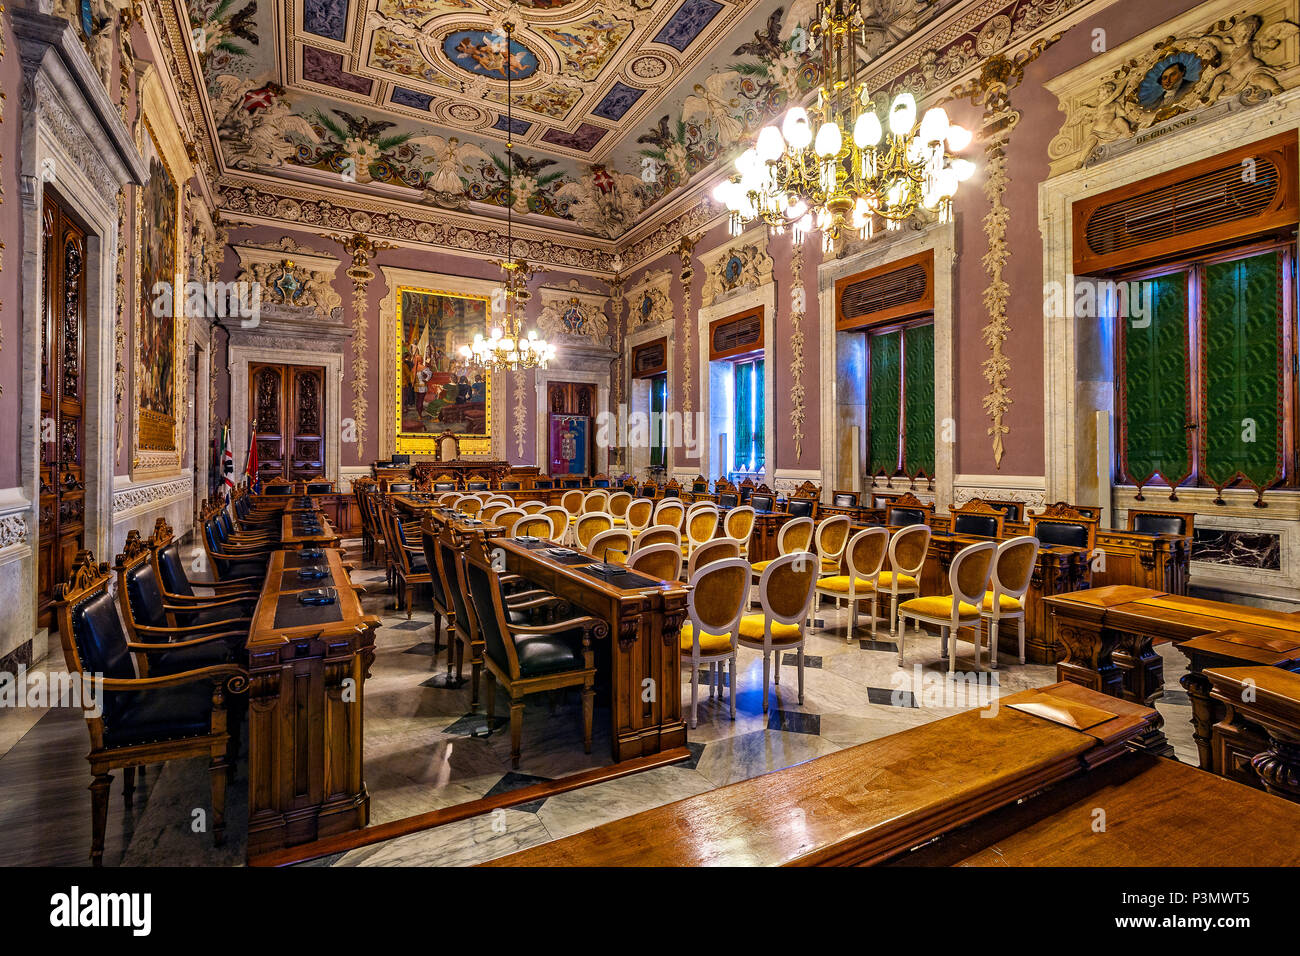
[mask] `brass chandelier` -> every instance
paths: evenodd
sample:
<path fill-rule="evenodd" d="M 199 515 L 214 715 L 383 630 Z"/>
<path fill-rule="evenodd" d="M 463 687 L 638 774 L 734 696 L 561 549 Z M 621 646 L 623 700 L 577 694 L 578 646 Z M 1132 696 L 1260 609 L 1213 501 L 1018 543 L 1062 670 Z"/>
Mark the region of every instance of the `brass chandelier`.
<path fill-rule="evenodd" d="M 883 218 L 887 229 L 896 229 L 920 207 L 933 210 L 944 223 L 951 219 L 951 204 L 959 184 L 975 171 L 972 162 L 952 156 L 971 142 L 971 132 L 949 121 L 942 107 L 932 108 L 916 123 L 916 99 L 907 91 L 895 95 L 883 125 L 865 83 L 856 83 L 859 48 L 865 45 L 865 26 L 857 0 L 823 0 L 806 32 L 821 60 L 821 82 L 813 107 L 791 106 L 779 129 L 772 124 L 761 129 L 755 144 L 734 161 L 737 173 L 714 188 L 713 196 L 728 208 L 730 233 L 737 236 L 747 224 L 760 219 L 777 235 L 790 228 L 795 242 L 802 242 L 812 230 L 821 230 L 824 252 L 835 251 L 851 230 L 863 238 L 871 237 L 875 216 Z"/>
<path fill-rule="evenodd" d="M 495 262 L 503 271 L 503 285 L 494 292 L 490 308 L 501 322 L 493 325 L 488 336 L 476 334 L 472 343 L 460 346 L 460 354 L 467 367 L 488 371 L 515 371 L 546 367 L 556 354 L 555 347 L 530 329 L 525 336 L 522 330 L 524 309 L 531 296 L 526 285 L 536 270 L 524 259 L 515 259 L 513 243 L 513 216 L 515 169 L 513 158 L 512 80 L 514 70 L 511 47 L 514 24 L 509 18 L 504 21 L 503 69 L 506 75 L 507 135 L 507 237 L 506 258 Z"/>

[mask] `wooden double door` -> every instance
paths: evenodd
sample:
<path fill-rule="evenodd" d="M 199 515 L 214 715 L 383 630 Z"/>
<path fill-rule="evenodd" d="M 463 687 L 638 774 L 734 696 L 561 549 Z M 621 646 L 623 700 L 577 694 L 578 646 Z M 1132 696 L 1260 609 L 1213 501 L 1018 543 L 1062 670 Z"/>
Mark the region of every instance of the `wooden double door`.
<path fill-rule="evenodd" d="M 84 458 L 86 285 L 86 233 L 49 188 L 43 191 L 42 230 L 40 412 L 37 627 L 56 626 L 52 606 L 54 586 L 67 581 L 76 555 L 85 543 L 85 462 Z"/>
<path fill-rule="evenodd" d="M 257 449 L 259 476 L 263 483 L 274 478 L 301 480 L 320 477 L 325 474 L 325 444 L 323 430 L 325 418 L 324 367 L 275 364 L 249 364 L 249 423 Z"/>

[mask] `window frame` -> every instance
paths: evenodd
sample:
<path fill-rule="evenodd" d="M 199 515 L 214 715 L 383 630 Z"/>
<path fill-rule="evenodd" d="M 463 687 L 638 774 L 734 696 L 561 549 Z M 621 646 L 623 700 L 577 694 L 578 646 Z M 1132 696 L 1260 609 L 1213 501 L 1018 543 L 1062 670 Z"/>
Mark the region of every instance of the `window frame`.
<path fill-rule="evenodd" d="M 935 317 L 933 311 L 920 315 L 913 315 L 901 320 L 888 320 L 855 329 L 864 335 L 865 377 L 864 427 L 863 446 L 864 454 L 870 447 L 870 414 L 872 394 L 871 377 L 871 338 L 900 332 L 899 375 L 899 409 L 895 468 L 886 478 L 904 477 L 913 480 L 914 476 L 908 475 L 904 469 L 904 456 L 906 445 L 906 407 L 907 391 L 906 332 L 911 329 L 928 325 L 935 326 Z M 926 476 L 932 480 L 935 476 Z"/>
<path fill-rule="evenodd" d="M 720 469 L 725 474 L 744 476 L 758 475 L 765 472 L 767 464 L 766 422 L 765 418 L 766 388 L 763 389 L 763 399 L 759 398 L 759 385 L 766 370 L 765 350 L 752 350 L 743 354 L 730 356 L 724 360 L 730 368 L 732 394 L 728 403 L 731 422 L 730 468 Z M 735 415 L 735 386 L 737 371 L 740 366 L 751 366 L 750 404 L 751 408 L 751 440 L 749 469 L 735 468 L 737 457 L 736 443 L 738 431 Z M 760 435 L 763 439 L 763 457 L 761 461 L 755 461 L 755 453 Z"/>

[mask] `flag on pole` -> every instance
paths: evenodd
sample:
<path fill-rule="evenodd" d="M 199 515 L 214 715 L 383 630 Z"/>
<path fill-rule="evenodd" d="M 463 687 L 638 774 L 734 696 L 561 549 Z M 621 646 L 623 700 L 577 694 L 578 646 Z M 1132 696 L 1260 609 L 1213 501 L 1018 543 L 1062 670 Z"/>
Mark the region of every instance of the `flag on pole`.
<path fill-rule="evenodd" d="M 260 493 L 260 480 L 258 476 L 259 470 L 256 445 L 256 423 L 251 423 L 249 448 L 244 476 L 247 480 L 251 492 Z"/>
<path fill-rule="evenodd" d="M 230 431 L 228 423 L 223 425 L 220 442 L 220 451 L 218 460 L 220 461 L 220 478 L 221 490 L 228 503 L 234 488 L 233 475 L 233 454 L 230 445 Z"/>

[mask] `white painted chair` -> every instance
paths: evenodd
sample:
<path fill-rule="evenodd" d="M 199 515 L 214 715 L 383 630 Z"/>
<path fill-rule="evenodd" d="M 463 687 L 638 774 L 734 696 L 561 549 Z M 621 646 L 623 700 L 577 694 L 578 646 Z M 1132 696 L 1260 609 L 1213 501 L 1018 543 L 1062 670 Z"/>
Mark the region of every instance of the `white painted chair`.
<path fill-rule="evenodd" d="M 671 525 L 653 525 L 643 530 L 636 540 L 636 547 L 638 551 L 644 548 L 666 543 L 671 543 L 680 550 L 681 542 L 681 534 L 679 529 Z"/>
<path fill-rule="evenodd" d="M 627 527 L 626 512 L 633 499 L 632 495 L 625 491 L 615 491 L 609 495 L 606 509 L 613 519 L 616 527 Z"/>
<path fill-rule="evenodd" d="M 586 494 L 581 503 L 580 514 L 602 513 L 607 511 L 607 505 L 610 492 L 606 489 L 595 489 Z"/>
<path fill-rule="evenodd" d="M 901 637 L 895 637 L 901 627 L 898 621 L 899 596 L 920 595 L 920 576 L 927 554 L 933 531 L 928 525 L 911 525 L 899 529 L 893 533 L 889 546 L 889 570 L 882 570 L 879 575 L 877 587 L 882 594 L 887 590 L 890 595 L 890 636 L 897 640 L 901 649 Z"/>
<path fill-rule="evenodd" d="M 660 501 L 655 508 L 652 524 L 669 524 L 681 529 L 685 513 L 685 504 L 678 498 L 668 498 Z"/>
<path fill-rule="evenodd" d="M 698 503 L 688 510 L 685 525 L 687 540 L 683 543 L 684 553 L 687 557 L 704 542 L 711 540 L 716 536 L 719 523 L 719 515 L 717 507 L 711 503 Z"/>
<path fill-rule="evenodd" d="M 851 642 L 855 639 L 859 606 L 860 602 L 869 598 L 871 602 L 871 636 L 876 637 L 878 618 L 878 600 L 877 581 L 882 568 L 889 542 L 889 531 L 883 527 L 868 527 L 853 536 L 846 550 L 848 575 L 826 575 L 817 580 L 817 594 L 839 600 L 847 600 L 851 615 L 846 641 Z"/>
<path fill-rule="evenodd" d="M 690 727 L 694 729 L 697 725 L 699 671 L 702 664 L 708 664 L 710 671 L 710 699 L 721 692 L 721 664 L 727 663 L 731 720 L 735 719 L 736 666 L 737 648 L 748 589 L 749 565 L 738 557 L 712 562 L 689 577 L 690 590 L 687 601 L 687 619 L 680 631 L 682 666 L 690 669 L 691 695 Z"/>
<path fill-rule="evenodd" d="M 741 543 L 741 556 L 747 558 L 749 553 L 749 546 L 756 520 L 756 514 L 754 508 L 748 505 L 740 505 L 727 510 L 723 522 L 723 533 L 726 537 L 738 539 Z"/>
<path fill-rule="evenodd" d="M 633 534 L 634 538 L 650 525 L 655 509 L 654 502 L 649 499 L 637 498 L 630 502 L 625 513 L 626 528 Z"/>
<path fill-rule="evenodd" d="M 768 710 L 768 677 L 772 675 L 774 684 L 779 684 L 780 655 L 792 649 L 797 650 L 798 682 L 798 700 L 802 705 L 804 697 L 804 657 L 805 623 L 814 598 L 817 579 L 817 565 L 804 551 L 776 558 L 765 568 L 759 582 L 759 595 L 762 612 L 743 615 L 740 622 L 738 644 L 763 652 L 763 712 Z M 773 651 L 777 652 L 774 673 L 771 658 Z"/>
<path fill-rule="evenodd" d="M 554 540 L 554 524 L 551 516 L 543 513 L 538 513 L 521 517 L 514 527 L 514 537 L 535 537 L 547 540 Z"/>
<path fill-rule="evenodd" d="M 733 558 L 741 557 L 740 550 L 741 542 L 737 539 L 725 537 L 717 537 L 701 544 L 690 554 L 687 563 L 686 577 L 688 581 L 694 576 L 697 571 L 713 562 Z"/>
<path fill-rule="evenodd" d="M 1018 622 L 1019 662 L 1025 664 L 1025 635 L 1026 619 L 1025 596 L 1030 586 L 1040 545 L 1038 539 L 1032 536 L 1019 536 L 1000 543 L 994 559 L 991 575 L 993 587 L 985 593 L 980 606 L 980 617 L 988 622 L 990 667 L 998 668 L 998 634 L 1001 620 L 1014 620 Z"/>
<path fill-rule="evenodd" d="M 941 629 L 943 653 L 948 657 L 948 675 L 955 674 L 957 640 L 961 627 L 974 627 L 975 667 L 980 670 L 980 605 L 986 591 L 997 546 L 994 541 L 983 541 L 964 548 L 954 556 L 949 573 L 951 594 L 911 598 L 899 607 L 900 629 L 898 641 L 899 665 L 903 665 L 905 629 L 902 622 L 909 618 L 916 621 L 918 627 L 923 623 L 931 624 Z"/>
<path fill-rule="evenodd" d="M 516 524 L 527 515 L 522 509 L 514 507 L 501 510 L 491 519 L 493 523 L 503 528 L 505 536 L 509 537 L 514 535 L 514 531 Z"/>
<path fill-rule="evenodd" d="M 606 513 L 600 512 L 593 512 L 580 515 L 574 524 L 573 533 L 574 542 L 578 550 L 587 551 L 592 540 L 600 533 L 612 530 L 613 526 L 612 517 Z"/>
<path fill-rule="evenodd" d="M 594 535 L 586 549 L 596 560 L 616 564 L 624 564 L 634 548 L 631 534 L 624 528 L 612 528 Z"/>
<path fill-rule="evenodd" d="M 628 568 L 664 581 L 675 582 L 679 579 L 681 567 L 681 553 L 677 544 L 669 542 L 634 547 L 626 563 Z"/>
<path fill-rule="evenodd" d="M 547 506 L 545 502 L 540 500 L 529 500 L 518 506 L 527 514 L 535 514 L 540 513 Z"/>
<path fill-rule="evenodd" d="M 552 523 L 551 539 L 558 544 L 563 543 L 567 540 L 571 517 L 565 508 L 554 506 L 549 506 L 541 509 L 540 515 L 548 517 Z"/>

